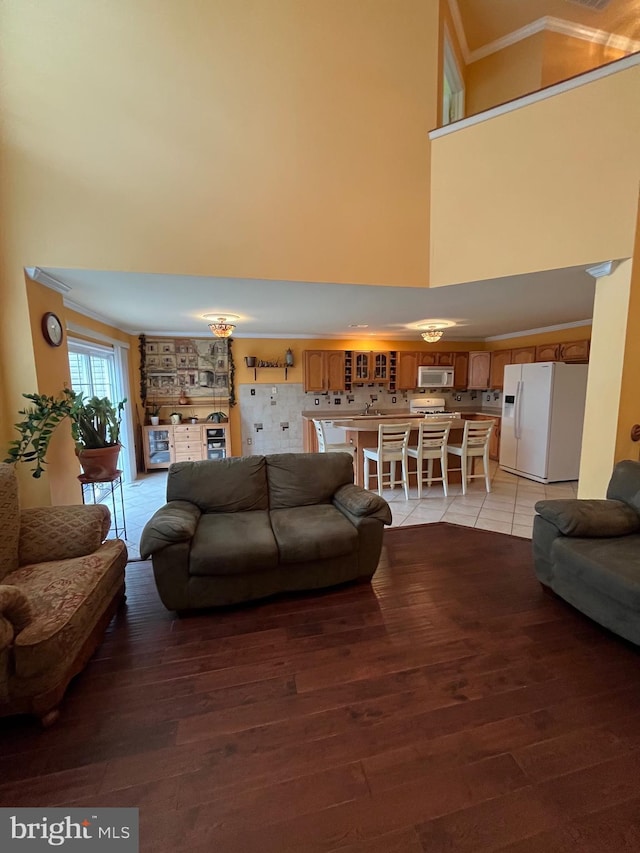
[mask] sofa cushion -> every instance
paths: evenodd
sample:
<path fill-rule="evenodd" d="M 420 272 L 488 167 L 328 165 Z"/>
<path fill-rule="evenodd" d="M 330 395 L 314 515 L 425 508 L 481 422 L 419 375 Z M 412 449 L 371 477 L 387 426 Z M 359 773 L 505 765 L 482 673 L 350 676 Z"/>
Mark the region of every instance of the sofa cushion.
<path fill-rule="evenodd" d="M 278 566 L 278 550 L 269 519 L 269 513 L 265 511 L 249 511 L 245 512 L 211 513 L 202 515 L 192 541 L 189 562 L 189 574 L 202 576 L 243 574 L 270 570 Z"/>
<path fill-rule="evenodd" d="M 292 507 L 306 506 L 330 502 L 334 494 L 340 486 L 353 482 L 354 478 L 352 454 L 344 452 L 331 452 L 329 453 L 296 453 L 272 454 L 267 457 L 267 474 L 269 493 L 269 505 L 271 510 Z"/>
<path fill-rule="evenodd" d="M 607 539 L 559 538 L 554 541 L 551 551 L 554 564 L 554 575 L 567 581 L 583 583 L 630 608 L 640 612 L 640 534 Z"/>
<path fill-rule="evenodd" d="M 31 620 L 15 639 L 14 650 L 15 672 L 19 678 L 31 678 L 43 672 L 51 673 L 62 666 L 67 666 L 95 625 L 108 600 L 112 600 L 114 589 L 123 583 L 126 558 L 126 547 L 120 539 L 106 541 L 94 554 L 75 558 L 23 566 L 6 576 L 5 582 L 19 587 L 29 602 L 31 609 Z"/>
<path fill-rule="evenodd" d="M 174 463 L 170 467 L 167 482 L 167 501 L 186 501 L 195 504 L 203 513 L 220 512 L 224 513 L 252 511 L 268 509 L 268 496 L 266 474 L 266 464 L 264 456 Z"/>
<path fill-rule="evenodd" d="M 624 536 L 640 530 L 640 517 L 634 509 L 625 502 L 616 500 L 571 499 L 541 500 L 535 504 L 536 512 L 548 521 L 555 525 L 561 533 L 567 536 L 584 537 L 611 537 Z"/>
<path fill-rule="evenodd" d="M 335 558 L 357 552 L 358 546 L 358 537 L 357 530 L 343 514 L 330 504 L 317 504 L 310 506 L 303 506 L 271 510 L 271 522 L 282 563 L 296 563 Z"/>

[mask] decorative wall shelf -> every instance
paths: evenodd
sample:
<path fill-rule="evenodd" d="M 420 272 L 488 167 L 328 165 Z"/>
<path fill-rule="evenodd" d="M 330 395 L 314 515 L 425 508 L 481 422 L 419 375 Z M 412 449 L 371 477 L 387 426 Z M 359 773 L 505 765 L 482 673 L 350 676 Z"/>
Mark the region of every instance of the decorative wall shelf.
<path fill-rule="evenodd" d="M 257 381 L 257 373 L 258 369 L 277 369 L 284 370 L 284 378 L 287 382 L 288 373 L 288 369 L 293 366 L 293 356 L 289 349 L 285 361 L 270 361 L 259 359 L 253 356 L 245 357 L 245 363 L 248 368 L 253 368 L 254 374 L 254 381 Z"/>

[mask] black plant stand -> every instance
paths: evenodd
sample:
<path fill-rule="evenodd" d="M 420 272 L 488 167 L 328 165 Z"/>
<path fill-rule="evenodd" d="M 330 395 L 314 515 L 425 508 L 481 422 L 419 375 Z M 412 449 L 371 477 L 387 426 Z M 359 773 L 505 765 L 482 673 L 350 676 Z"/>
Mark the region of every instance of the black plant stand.
<path fill-rule="evenodd" d="M 122 470 L 117 470 L 112 477 L 97 479 L 90 478 L 85 475 L 79 475 L 77 479 L 81 482 L 83 504 L 91 503 L 95 504 L 100 503 L 96 488 L 99 484 L 108 484 L 108 488 L 104 490 L 110 498 L 112 513 L 112 525 L 109 532 L 113 531 L 116 538 L 126 539 L 126 526 L 122 480 Z"/>

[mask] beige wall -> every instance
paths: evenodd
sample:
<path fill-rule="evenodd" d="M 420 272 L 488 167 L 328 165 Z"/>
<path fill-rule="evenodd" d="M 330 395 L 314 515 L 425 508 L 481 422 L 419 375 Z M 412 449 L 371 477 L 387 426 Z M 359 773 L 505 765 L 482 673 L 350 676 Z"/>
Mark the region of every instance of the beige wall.
<path fill-rule="evenodd" d="M 622 51 L 606 45 L 601 45 L 553 32 L 544 32 L 544 48 L 541 83 L 543 87 L 548 86 L 616 60 L 627 54 Z"/>
<path fill-rule="evenodd" d="M 471 115 L 537 90 L 541 87 L 543 56 L 545 41 L 545 33 L 540 33 L 474 62 L 467 66 L 467 115 Z"/>
<path fill-rule="evenodd" d="M 9 200 L 15 221 L 12 236 L 22 262 L 47 266 L 414 286 L 427 286 L 428 275 L 429 130 L 437 124 L 438 4 L 419 0 L 367 0 L 366 4 L 329 0 L 180 0 L 92 3 L 90 15 L 84 0 L 12 0 L 2 5 L 4 133 Z"/>
<path fill-rule="evenodd" d="M 431 286 L 435 286 L 580 265 L 632 255 L 640 166 L 640 69 L 639 65 L 571 91 L 444 136 L 432 142 L 432 171 Z"/>

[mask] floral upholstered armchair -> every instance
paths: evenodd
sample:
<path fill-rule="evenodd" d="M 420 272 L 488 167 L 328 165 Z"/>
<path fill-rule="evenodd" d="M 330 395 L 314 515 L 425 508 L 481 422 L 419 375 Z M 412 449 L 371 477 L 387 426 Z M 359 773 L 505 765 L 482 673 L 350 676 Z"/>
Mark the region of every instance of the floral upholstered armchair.
<path fill-rule="evenodd" d="M 120 540 L 105 540 L 110 524 L 109 509 L 101 505 L 44 507 L 19 510 L 17 478 L 12 464 L 0 463 L 0 656 L 0 716 L 24 713 L 36 714 L 45 725 L 52 723 L 59 715 L 58 706 L 71 679 L 81 671 L 97 647 L 119 603 L 124 597 L 124 571 L 127 560 L 126 545 Z"/>

